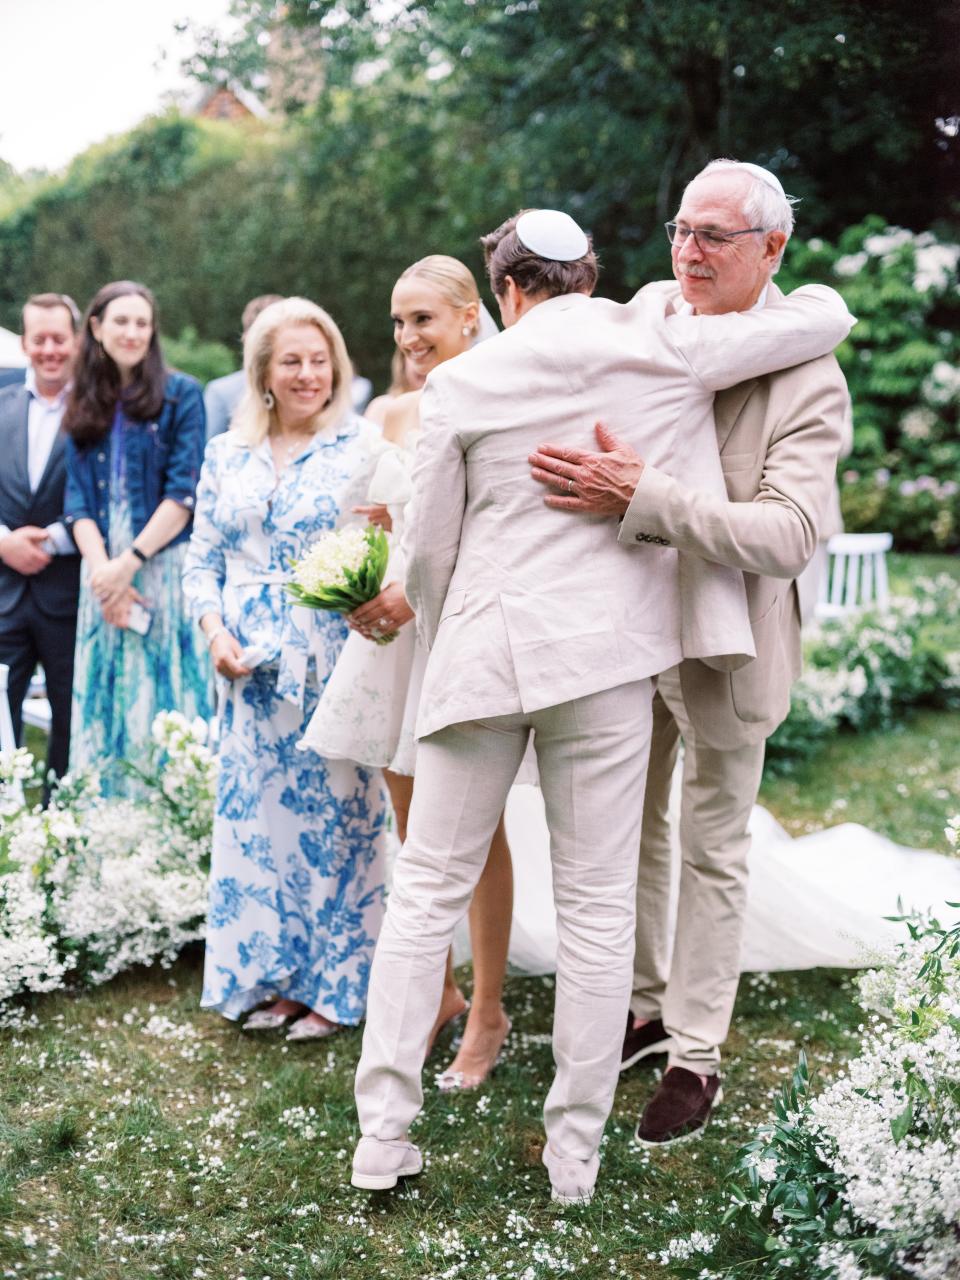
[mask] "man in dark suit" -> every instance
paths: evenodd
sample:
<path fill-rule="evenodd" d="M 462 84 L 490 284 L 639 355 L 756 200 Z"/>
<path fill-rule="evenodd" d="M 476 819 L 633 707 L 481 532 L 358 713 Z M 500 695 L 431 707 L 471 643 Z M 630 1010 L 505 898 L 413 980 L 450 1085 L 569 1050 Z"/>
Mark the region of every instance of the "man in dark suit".
<path fill-rule="evenodd" d="M 24 382 L 0 388 L 0 585 L 0 662 L 9 665 L 9 697 L 15 734 L 19 740 L 22 724 L 22 703 L 37 661 L 43 666 L 53 716 L 46 765 L 59 777 L 68 765 L 74 649 L 79 590 L 80 556 L 62 520 L 65 479 L 64 440 L 61 423 L 77 350 L 80 315 L 74 302 L 66 294 L 34 294 L 23 308 L 23 348 L 31 363 Z"/>

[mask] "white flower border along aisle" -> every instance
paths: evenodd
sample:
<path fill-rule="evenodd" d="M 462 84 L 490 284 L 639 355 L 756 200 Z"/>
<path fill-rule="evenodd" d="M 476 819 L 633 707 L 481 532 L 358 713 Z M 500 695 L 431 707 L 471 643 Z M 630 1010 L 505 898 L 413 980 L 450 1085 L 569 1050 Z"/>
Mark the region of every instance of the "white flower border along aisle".
<path fill-rule="evenodd" d="M 203 937 L 217 765 L 206 742 L 207 725 L 199 720 L 191 724 L 178 712 L 163 712 L 155 718 L 152 729 L 156 773 L 140 776 L 151 795 L 150 801 L 106 800 L 97 795 L 95 778 L 69 778 L 60 783 L 47 810 L 26 807 L 21 786 L 36 774 L 33 759 L 24 749 L 0 754 L 0 1007 L 23 993 L 52 991 L 71 983 L 100 984 L 136 964 L 171 963 L 186 943 Z"/>
<path fill-rule="evenodd" d="M 793 1276 L 803 1280 L 940 1280 L 960 1276 L 960 924 L 948 930 L 933 920 L 907 920 L 910 936 L 882 963 L 860 976 L 860 1002 L 871 1018 L 861 1049 L 838 1079 L 817 1096 L 812 1095 L 804 1056 L 776 1108 L 776 1117 L 739 1155 L 730 1208 L 697 1253 L 686 1255 L 674 1274 L 700 1278 Z M 946 828 L 952 844 L 960 838 L 960 816 Z"/>
<path fill-rule="evenodd" d="M 913 709 L 923 705 L 944 708 L 960 705 L 960 650 L 942 638 L 945 624 L 960 621 L 960 583 L 943 573 L 934 577 L 920 576 L 911 584 L 912 596 L 892 597 L 887 612 L 870 610 L 822 623 L 805 634 L 805 670 L 792 689 L 790 714 L 767 743 L 767 766 L 772 774 L 785 773 L 813 756 L 838 729 L 867 730 L 895 725 Z"/>

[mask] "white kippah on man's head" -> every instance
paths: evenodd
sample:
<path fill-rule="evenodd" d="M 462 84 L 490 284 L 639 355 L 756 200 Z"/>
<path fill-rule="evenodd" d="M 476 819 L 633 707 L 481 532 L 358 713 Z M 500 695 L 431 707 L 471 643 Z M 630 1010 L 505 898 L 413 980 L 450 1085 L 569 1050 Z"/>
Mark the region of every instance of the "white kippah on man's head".
<path fill-rule="evenodd" d="M 769 187 L 782 197 L 786 199 L 786 194 L 780 181 L 771 171 L 750 162 L 737 162 L 733 167 L 744 170 Z"/>
<path fill-rule="evenodd" d="M 561 262 L 577 261 L 589 252 L 589 240 L 584 232 L 571 216 L 561 210 L 539 209 L 526 212 L 516 221 L 515 232 L 522 245 L 531 252 L 545 259 Z"/>

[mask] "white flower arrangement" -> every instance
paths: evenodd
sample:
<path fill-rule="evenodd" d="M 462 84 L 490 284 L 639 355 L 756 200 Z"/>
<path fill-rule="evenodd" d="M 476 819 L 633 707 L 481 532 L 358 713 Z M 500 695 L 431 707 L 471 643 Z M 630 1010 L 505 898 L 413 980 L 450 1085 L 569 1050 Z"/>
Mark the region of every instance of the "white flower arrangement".
<path fill-rule="evenodd" d="M 809 756 L 838 725 L 858 728 L 890 723 L 902 709 L 926 700 L 948 705 L 956 703 L 960 689 L 960 651 L 927 642 L 927 624 L 960 619 L 960 584 L 947 574 L 915 579 L 912 597 L 893 597 L 886 612 L 866 611 L 823 623 L 807 632 L 807 667 L 793 688 L 790 715 L 768 742 L 772 764 Z"/>
<path fill-rule="evenodd" d="M 287 591 L 300 604 L 313 609 L 325 610 L 347 614 L 377 596 L 381 588 L 389 556 L 389 546 L 383 529 L 373 525 L 364 527 L 352 526 L 326 532 L 311 545 L 302 559 L 293 563 L 293 580 L 287 584 Z M 380 644 L 390 643 L 396 632 L 385 635 L 374 634 L 375 641 Z"/>
<path fill-rule="evenodd" d="M 819 1096 L 811 1096 L 805 1059 L 777 1107 L 777 1122 L 763 1127 L 739 1160 L 747 1185 L 737 1185 L 724 1222 L 735 1222 L 754 1245 L 761 1241 L 772 1273 L 786 1267 L 809 1280 L 864 1280 L 893 1276 L 932 1280 L 960 1274 L 960 1052 L 960 925 L 945 930 L 935 920 L 906 919 L 909 937 L 860 978 L 860 1002 L 871 1017 L 860 1052 Z M 753 1274 L 746 1263 L 726 1268 L 725 1275 Z"/>
<path fill-rule="evenodd" d="M 362 567 L 370 550 L 364 526 L 349 526 L 338 530 L 329 531 L 312 544 L 302 559 L 296 563 L 294 571 L 294 582 L 306 595 L 315 596 L 334 588 L 345 589 L 349 586 L 348 573 L 357 574 Z"/>
<path fill-rule="evenodd" d="M 207 727 L 202 721 L 191 724 L 177 713 L 160 713 L 153 723 L 153 738 L 160 760 L 156 775 L 146 778 L 160 803 L 101 799 L 90 779 L 64 779 L 47 810 L 26 807 L 21 794 L 16 808 L 9 802 L 10 788 L 34 776 L 34 765 L 26 751 L 0 755 L 0 786 L 9 800 L 0 813 L 0 1004 L 24 992 L 51 991 L 72 980 L 101 983 L 135 964 L 171 961 L 187 942 L 203 937 L 206 906 L 206 887 L 217 763 L 206 745 Z"/>

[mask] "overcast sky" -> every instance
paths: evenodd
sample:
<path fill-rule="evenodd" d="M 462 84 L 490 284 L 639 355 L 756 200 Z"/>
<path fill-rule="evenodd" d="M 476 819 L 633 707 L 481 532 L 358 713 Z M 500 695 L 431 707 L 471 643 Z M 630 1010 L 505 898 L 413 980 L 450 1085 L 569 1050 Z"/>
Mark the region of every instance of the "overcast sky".
<path fill-rule="evenodd" d="M 219 26 L 226 17 L 230 0 L 0 0 L 0 157 L 21 171 L 31 168 L 59 169 L 88 145 L 125 130 L 161 106 L 164 92 L 184 87 L 177 67 L 190 42 L 177 38 L 173 24 L 187 16 L 204 25 Z M 160 66 L 160 52 L 165 48 L 170 56 Z"/>

